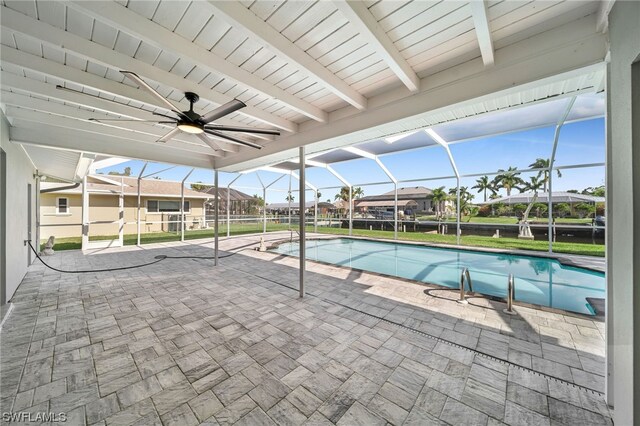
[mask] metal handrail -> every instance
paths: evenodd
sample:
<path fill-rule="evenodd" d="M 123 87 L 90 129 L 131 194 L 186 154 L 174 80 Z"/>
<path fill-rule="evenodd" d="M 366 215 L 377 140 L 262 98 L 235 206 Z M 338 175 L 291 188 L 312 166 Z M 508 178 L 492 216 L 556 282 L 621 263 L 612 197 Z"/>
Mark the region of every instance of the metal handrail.
<path fill-rule="evenodd" d="M 515 300 L 515 282 L 513 274 L 509 274 L 507 292 L 507 308 L 502 311 L 505 313 L 511 315 L 516 315 L 516 313 L 513 309 L 513 300 Z"/>
<path fill-rule="evenodd" d="M 459 303 L 466 304 L 468 303 L 465 297 L 465 292 L 464 287 L 465 277 L 466 277 L 468 284 L 469 288 L 469 292 L 473 292 L 473 288 L 469 270 L 465 267 L 461 272 L 460 283 L 459 290 L 460 288 L 460 297 L 458 301 Z"/>

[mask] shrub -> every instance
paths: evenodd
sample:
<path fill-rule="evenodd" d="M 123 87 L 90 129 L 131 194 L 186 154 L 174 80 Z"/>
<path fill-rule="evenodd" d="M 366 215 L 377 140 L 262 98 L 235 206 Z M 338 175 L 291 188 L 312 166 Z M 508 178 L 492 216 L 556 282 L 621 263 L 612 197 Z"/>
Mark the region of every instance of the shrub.
<path fill-rule="evenodd" d="M 567 216 L 571 213 L 571 209 L 568 203 L 560 203 L 553 206 L 553 211 L 557 217 L 559 217 L 563 218 Z"/>
<path fill-rule="evenodd" d="M 482 217 L 487 217 L 492 215 L 492 209 L 490 205 L 482 205 L 478 210 L 477 216 Z"/>
<path fill-rule="evenodd" d="M 525 204 L 517 204 L 513 205 L 513 211 L 517 216 L 521 216 L 527 208 L 527 205 Z"/>
<path fill-rule="evenodd" d="M 587 217 L 592 214 L 596 212 L 596 208 L 593 204 L 585 203 L 580 203 L 575 206 L 576 211 L 578 214 L 579 218 Z"/>
<path fill-rule="evenodd" d="M 535 216 L 538 217 L 545 215 L 548 210 L 548 208 L 547 204 L 543 203 L 535 203 L 533 207 L 533 212 L 535 212 Z"/>

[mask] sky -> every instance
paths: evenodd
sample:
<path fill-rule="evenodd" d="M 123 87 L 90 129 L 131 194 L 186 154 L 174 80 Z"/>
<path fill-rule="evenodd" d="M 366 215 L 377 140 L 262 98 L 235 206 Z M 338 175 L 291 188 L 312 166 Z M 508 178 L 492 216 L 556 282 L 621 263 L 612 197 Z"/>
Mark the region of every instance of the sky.
<path fill-rule="evenodd" d="M 538 158 L 550 158 L 555 130 L 553 126 L 451 144 L 450 149 L 461 174 L 485 173 L 514 166 L 522 169 L 526 168 Z M 556 154 L 555 166 L 594 163 L 605 163 L 605 125 L 603 117 L 566 124 L 562 127 Z M 452 169 L 444 148 L 438 146 L 423 149 L 382 156 L 381 160 L 394 176 L 400 180 L 417 179 L 453 176 Z M 359 159 L 332 165 L 334 169 L 354 185 L 362 187 L 365 195 L 374 195 L 393 190 L 393 185 L 363 185 L 369 183 L 389 181 L 373 160 Z M 605 171 L 603 166 L 583 169 L 562 170 L 562 178 L 554 174 L 553 191 L 580 190 L 592 186 L 604 185 Z M 324 169 L 307 168 L 307 181 L 320 189 L 322 201 L 333 200 L 339 191 L 340 181 Z M 262 195 L 262 187 L 254 172 L 241 176 L 232 187 L 249 194 Z M 279 180 L 267 194 L 267 203 L 285 201 L 289 184 L 289 176 Z M 455 179 L 439 179 L 408 183 L 400 183 L 398 187 L 425 186 L 430 188 L 455 186 Z M 134 160 L 97 171 L 106 174 L 110 171 L 123 171 L 125 167 L 131 167 L 132 175 L 137 176 L 145 162 Z M 191 168 L 178 166 L 157 175 L 162 179 L 181 181 Z M 189 178 L 189 182 L 213 183 L 213 170 L 196 169 Z M 167 164 L 149 163 L 145 171 L 145 175 L 171 167 Z M 278 178 L 278 173 L 258 171 L 260 177 L 266 185 Z M 219 177 L 220 185 L 224 186 L 238 175 L 220 172 Z M 471 187 L 477 178 L 461 178 L 461 185 Z M 290 186 L 295 190 L 299 184 L 294 177 Z M 482 201 L 482 195 L 471 189 L 476 196 L 475 201 Z M 526 179 L 534 173 L 521 175 Z M 312 196 L 312 192 L 307 192 L 307 198 Z"/>

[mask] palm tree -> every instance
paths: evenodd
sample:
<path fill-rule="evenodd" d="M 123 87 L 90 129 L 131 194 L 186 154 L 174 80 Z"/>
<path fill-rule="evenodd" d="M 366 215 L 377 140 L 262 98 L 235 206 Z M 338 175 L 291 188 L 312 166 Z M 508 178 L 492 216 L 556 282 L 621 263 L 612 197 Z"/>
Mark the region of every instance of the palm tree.
<path fill-rule="evenodd" d="M 341 200 L 348 201 L 349 199 L 349 188 L 348 186 L 345 186 L 341 187 L 340 192 L 336 195 L 334 199 L 337 200 Z M 355 199 L 361 198 L 364 194 L 364 192 L 361 187 L 353 187 L 352 190 L 352 198 Z"/>
<path fill-rule="evenodd" d="M 537 158 L 534 162 L 529 165 L 530 168 L 539 169 L 547 169 L 539 171 L 537 177 L 539 178 L 544 175 L 544 179 L 541 181 L 543 184 L 543 192 L 547 192 L 547 186 L 549 179 L 549 175 L 550 159 Z M 562 177 L 560 170 L 556 170 L 558 178 Z"/>
<path fill-rule="evenodd" d="M 462 215 L 470 210 L 470 202 L 475 196 L 469 192 L 467 186 L 460 186 L 460 211 Z M 457 198 L 457 189 L 452 187 L 449 191 L 450 199 Z"/>
<path fill-rule="evenodd" d="M 440 218 L 442 214 L 442 207 L 443 203 L 449 199 L 448 194 L 444 190 L 444 186 L 434 189 L 432 193 L 432 202 L 435 208 L 436 212 L 436 218 Z"/>
<path fill-rule="evenodd" d="M 480 178 L 476 180 L 476 185 L 472 186 L 472 189 L 478 189 L 477 193 L 483 192 L 484 202 L 488 201 L 487 200 L 487 189 L 493 194 L 497 192 L 495 188 L 494 182 L 489 180 L 489 177 L 485 175 Z"/>
<path fill-rule="evenodd" d="M 522 188 L 522 192 L 529 191 L 534 193 L 533 197 L 530 202 L 523 215 L 522 223 L 527 222 L 530 211 L 533 207 L 537 201 L 538 197 L 538 191 L 544 187 L 544 180 L 540 180 L 538 176 L 531 176 L 529 182 L 525 182 Z"/>
<path fill-rule="evenodd" d="M 349 197 L 349 187 L 347 186 L 342 186 L 339 193 L 335 195 L 335 200 L 339 200 L 348 201 Z"/>
<path fill-rule="evenodd" d="M 502 169 L 498 170 L 499 174 L 494 178 L 493 183 L 496 188 L 503 188 L 507 191 L 507 196 L 510 196 L 513 188 L 517 188 L 519 184 L 520 185 L 525 182 L 519 177 L 520 172 L 515 171 L 518 169 L 515 167 L 509 167 L 506 171 Z"/>

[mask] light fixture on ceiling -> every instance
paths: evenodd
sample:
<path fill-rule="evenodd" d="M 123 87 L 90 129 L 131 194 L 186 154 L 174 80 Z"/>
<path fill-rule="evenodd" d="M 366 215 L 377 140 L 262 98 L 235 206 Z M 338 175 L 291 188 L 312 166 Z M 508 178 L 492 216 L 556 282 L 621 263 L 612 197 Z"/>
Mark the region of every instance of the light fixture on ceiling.
<path fill-rule="evenodd" d="M 192 134 L 200 134 L 204 133 L 204 131 L 203 126 L 199 126 L 199 125 L 195 123 L 183 122 L 178 122 L 177 127 L 182 131 Z"/>

